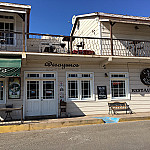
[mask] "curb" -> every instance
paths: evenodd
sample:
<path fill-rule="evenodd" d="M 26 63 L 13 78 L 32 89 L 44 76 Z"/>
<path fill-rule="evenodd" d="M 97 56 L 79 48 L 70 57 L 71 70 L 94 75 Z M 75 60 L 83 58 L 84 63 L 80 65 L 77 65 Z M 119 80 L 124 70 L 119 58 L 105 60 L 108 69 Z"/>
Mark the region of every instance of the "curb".
<path fill-rule="evenodd" d="M 124 122 L 135 121 L 139 121 L 150 120 L 150 117 L 133 117 L 131 118 L 121 118 L 120 117 L 119 122 Z"/>
<path fill-rule="evenodd" d="M 48 122 L 32 123 L 26 124 L 14 125 L 0 126 L 0 133 L 16 132 L 21 131 L 28 131 L 37 130 L 46 129 L 59 128 L 63 127 L 78 126 L 88 125 L 99 124 L 104 124 L 104 121 L 101 119 L 85 119 L 87 120 L 82 120 L 68 121 L 52 122 Z M 119 121 L 120 122 L 138 121 L 149 120 L 150 120 L 150 117 L 134 117 L 130 118 L 120 118 Z"/>
<path fill-rule="evenodd" d="M 54 122 L 49 122 L 51 123 L 45 122 L 35 124 L 37 123 L 33 123 L 29 124 L 11 125 L 5 126 L 0 126 L 0 133 L 16 132 L 21 131 L 26 131 L 39 130 L 44 129 L 59 128 L 63 127 L 76 126 L 90 125 L 95 124 L 102 124 L 104 123 L 102 119 L 92 119 L 88 120 L 84 120 L 70 121 Z"/>

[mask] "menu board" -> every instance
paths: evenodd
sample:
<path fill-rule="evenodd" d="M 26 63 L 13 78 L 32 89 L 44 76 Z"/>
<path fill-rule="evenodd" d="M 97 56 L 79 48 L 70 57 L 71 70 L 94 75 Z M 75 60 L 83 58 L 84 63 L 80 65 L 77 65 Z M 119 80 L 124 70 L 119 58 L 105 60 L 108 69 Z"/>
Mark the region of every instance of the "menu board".
<path fill-rule="evenodd" d="M 107 91 L 106 86 L 97 86 L 97 89 L 98 99 L 107 99 Z"/>

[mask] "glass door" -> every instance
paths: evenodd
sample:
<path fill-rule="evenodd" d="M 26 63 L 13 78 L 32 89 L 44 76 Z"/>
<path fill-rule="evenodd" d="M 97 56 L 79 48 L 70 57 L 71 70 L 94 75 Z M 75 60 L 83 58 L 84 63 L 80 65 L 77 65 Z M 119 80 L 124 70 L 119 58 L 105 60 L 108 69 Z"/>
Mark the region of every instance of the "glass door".
<path fill-rule="evenodd" d="M 41 72 L 37 73 L 28 72 L 30 73 L 26 73 L 26 116 L 37 116 L 52 115 L 56 115 L 57 113 L 57 105 L 55 85 L 56 79 L 55 74 L 50 72 L 45 73 Z"/>
<path fill-rule="evenodd" d="M 29 116 L 37 116 L 41 115 L 41 105 L 40 107 L 41 103 L 40 90 L 40 81 L 36 80 L 37 81 L 30 80 L 32 81 L 27 81 L 26 83 L 27 85 L 27 90 L 26 88 L 27 92 L 27 93 L 26 97 L 27 95 L 26 106 L 26 114 Z"/>
<path fill-rule="evenodd" d="M 42 101 L 41 100 L 42 104 L 41 102 L 42 115 L 52 115 L 56 113 L 56 106 L 55 91 L 55 81 L 47 81 L 43 80 L 42 83 L 42 95 L 41 99 Z"/>

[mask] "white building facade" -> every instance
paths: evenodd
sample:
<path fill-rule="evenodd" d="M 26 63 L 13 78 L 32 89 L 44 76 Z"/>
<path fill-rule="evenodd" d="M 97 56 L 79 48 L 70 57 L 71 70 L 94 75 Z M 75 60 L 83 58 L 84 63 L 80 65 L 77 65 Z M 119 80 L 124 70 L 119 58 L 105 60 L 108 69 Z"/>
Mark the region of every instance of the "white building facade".
<path fill-rule="evenodd" d="M 118 15 L 102 13 L 84 14 L 86 15 L 77 16 L 73 18 L 73 27 L 71 32 L 71 36 L 58 36 L 53 35 L 29 33 L 29 19 L 31 6 L 27 5 L 23 5 L 6 3 L 0 3 L 0 8 L 1 13 L 0 18 L 0 30 L 1 34 L 0 57 L 0 107 L 2 108 L 9 104 L 13 104 L 13 107 L 19 107 L 23 104 L 23 114 L 24 118 L 30 118 L 59 117 L 61 113 L 60 105 L 60 101 L 66 102 L 66 112 L 63 116 L 79 116 L 95 114 L 108 114 L 108 103 L 112 101 L 127 102 L 130 106 L 133 112 L 150 112 L 150 87 L 150 56 L 149 40 L 150 30 L 150 19 L 147 17 L 139 17 Z M 13 118 L 20 118 L 20 112 L 13 111 L 12 114 Z M 5 112 L 0 112 L 1 116 L 5 117 Z M 4 12 L 1 7 L 5 7 L 5 14 Z"/>

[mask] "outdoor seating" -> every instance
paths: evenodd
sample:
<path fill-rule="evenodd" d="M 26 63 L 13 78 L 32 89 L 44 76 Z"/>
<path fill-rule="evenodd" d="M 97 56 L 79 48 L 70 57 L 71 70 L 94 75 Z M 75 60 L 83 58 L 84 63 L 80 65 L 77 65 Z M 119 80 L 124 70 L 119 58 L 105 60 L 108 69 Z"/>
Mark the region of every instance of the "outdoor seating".
<path fill-rule="evenodd" d="M 6 116 L 4 120 L 8 120 L 6 119 L 12 120 L 11 114 L 12 112 L 12 110 L 7 110 L 5 111 L 6 115 Z M 13 108 L 13 104 L 9 105 L 6 105 L 6 108 Z"/>
<path fill-rule="evenodd" d="M 39 52 L 44 52 L 53 53 L 57 53 L 60 49 L 64 49 L 66 45 L 65 43 L 60 43 L 62 42 L 58 43 L 60 42 L 56 43 L 42 42 L 41 41 L 39 48 Z"/>
<path fill-rule="evenodd" d="M 112 115 L 112 110 L 114 114 L 117 114 L 117 111 L 125 111 L 127 115 L 128 110 L 131 115 L 132 113 L 132 111 L 129 106 L 126 102 L 110 102 L 109 104 L 108 102 L 109 110 L 109 115 L 111 113 Z"/>
<path fill-rule="evenodd" d="M 13 104 L 7 105 L 9 104 L 5 105 L 5 108 L 0 108 L 0 111 L 4 111 L 6 113 L 6 117 L 5 117 L 4 121 L 8 121 L 6 120 L 10 121 L 13 120 L 12 116 L 11 115 L 12 111 L 19 111 L 20 109 L 21 113 L 21 123 L 23 123 L 23 104 L 21 107 L 15 108 L 14 109 Z"/>

